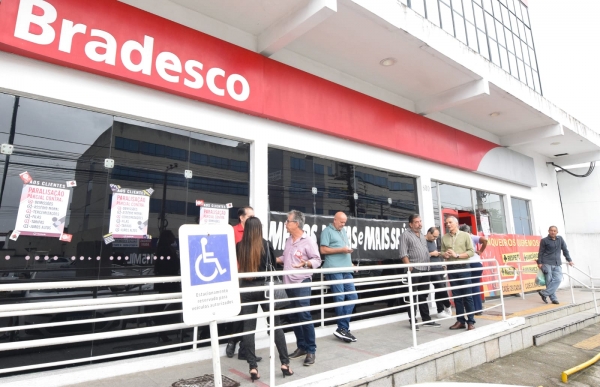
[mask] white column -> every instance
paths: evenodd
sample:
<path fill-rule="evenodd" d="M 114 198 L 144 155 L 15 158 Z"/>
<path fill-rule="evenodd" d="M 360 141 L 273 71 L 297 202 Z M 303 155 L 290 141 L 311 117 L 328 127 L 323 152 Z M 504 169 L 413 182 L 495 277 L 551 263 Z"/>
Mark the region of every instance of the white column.
<path fill-rule="evenodd" d="M 512 203 L 511 196 L 507 194 L 503 195 L 504 201 L 504 210 L 506 219 L 505 220 L 506 225 L 507 229 L 507 234 L 515 234 L 515 229 L 513 213 L 512 208 Z"/>
<path fill-rule="evenodd" d="M 268 142 L 264 139 L 257 139 L 250 145 L 250 174 L 249 197 L 250 206 L 254 208 L 255 215 L 263 222 L 263 235 L 267 237 L 268 193 Z"/>
<path fill-rule="evenodd" d="M 431 178 L 428 176 L 421 176 L 416 179 L 417 185 L 416 189 L 418 193 L 419 212 L 423 223 L 423 233 L 430 227 L 434 226 L 434 214 L 432 194 L 431 185 Z"/>

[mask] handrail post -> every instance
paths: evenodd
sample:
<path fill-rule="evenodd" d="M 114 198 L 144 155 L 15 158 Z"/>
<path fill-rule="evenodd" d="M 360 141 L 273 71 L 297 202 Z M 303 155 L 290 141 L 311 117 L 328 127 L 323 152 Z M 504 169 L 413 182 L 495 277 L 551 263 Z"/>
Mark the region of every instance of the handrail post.
<path fill-rule="evenodd" d="M 519 280 L 520 278 L 521 296 L 524 301 L 525 300 L 524 283 L 522 275 L 523 274 L 521 262 L 519 260 L 518 266 Z"/>
<path fill-rule="evenodd" d="M 413 347 L 417 348 L 416 325 L 416 317 L 414 312 L 413 302 L 414 304 L 412 281 L 411 270 L 407 267 L 408 282 L 409 294 L 409 316 L 411 320 L 411 327 L 413 339 Z"/>
<path fill-rule="evenodd" d="M 275 340 L 275 314 L 274 316 L 275 308 L 275 295 L 273 273 L 272 271 L 269 283 L 269 332 L 270 368 L 270 386 L 275 387 L 276 383 L 275 378 L 275 350 L 274 346 Z"/>
<path fill-rule="evenodd" d="M 198 326 L 194 326 L 193 331 L 193 346 L 192 348 L 195 352 L 197 349 L 198 331 Z"/>
<path fill-rule="evenodd" d="M 324 276 L 322 272 L 320 274 L 321 287 L 320 285 L 321 301 L 321 319 L 320 324 L 321 322 L 321 327 L 325 327 L 325 321 L 324 323 L 325 317 L 325 310 L 324 291 L 324 286 L 323 284 L 324 280 Z"/>
<path fill-rule="evenodd" d="M 595 290 L 594 281 L 592 274 L 591 266 L 588 266 L 589 275 L 591 286 L 592 293 L 593 295 L 593 299 L 595 310 L 596 315 L 598 315 L 598 307 L 596 298 L 596 294 Z"/>
<path fill-rule="evenodd" d="M 499 265 L 499 264 L 496 260 L 495 265 L 496 263 L 496 268 L 498 279 L 500 297 L 501 301 L 502 319 L 504 321 L 506 321 L 505 300 L 504 299 L 502 281 L 501 273 Z"/>
<path fill-rule="evenodd" d="M 575 299 L 573 285 L 573 281 L 570 266 L 568 263 L 566 265 L 569 278 L 570 291 L 571 291 L 572 304 L 575 304 Z"/>

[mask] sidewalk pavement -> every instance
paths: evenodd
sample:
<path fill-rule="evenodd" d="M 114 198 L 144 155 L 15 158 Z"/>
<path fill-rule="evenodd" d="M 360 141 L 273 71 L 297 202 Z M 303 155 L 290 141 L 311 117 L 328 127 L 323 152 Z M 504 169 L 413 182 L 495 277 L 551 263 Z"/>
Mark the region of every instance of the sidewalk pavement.
<path fill-rule="evenodd" d="M 335 325 L 317 328 L 317 343 L 316 364 L 309 367 L 302 366 L 303 358 L 291 359 L 291 367 L 295 375 L 283 379 L 281 373 L 278 369 L 279 363 L 277 355 L 275 365 L 277 367 L 276 380 L 277 385 L 297 380 L 354 363 L 360 368 L 360 362 L 402 350 L 412 346 L 412 336 L 406 313 L 395 316 L 398 321 L 376 326 L 366 320 L 351 323 L 352 331 L 359 341 L 353 343 L 344 343 L 332 335 Z M 168 367 L 73 385 L 70 387 L 167 387 L 182 379 L 188 379 L 212 373 L 212 360 L 203 361 Z M 242 387 L 249 386 L 267 386 L 269 382 L 269 348 L 257 349 L 257 354 L 264 358 L 259 364 L 261 379 L 252 385 L 248 372 L 248 362 L 238 360 L 237 355 L 233 358 L 221 357 L 222 374 L 240 383 Z M 570 304 L 571 297 L 569 289 L 563 289 L 558 292 L 561 305 L 543 304 L 537 293 L 527 294 L 524 300 L 519 296 L 505 296 L 506 317 L 525 316 L 561 307 Z M 455 318 L 439 321 L 443 325 L 439 328 L 422 327 L 417 334 L 418 343 L 423 343 L 443 338 L 462 334 L 462 331 L 451 331 L 447 329 L 455 322 Z M 476 327 L 492 324 L 502 319 L 500 307 L 478 316 Z M 576 290 L 576 302 L 580 303 L 592 300 L 592 294 L 583 290 Z M 287 333 L 286 338 L 290 354 L 296 347 L 293 333 Z M 500 304 L 498 300 L 489 300 L 483 304 L 485 308 Z"/>

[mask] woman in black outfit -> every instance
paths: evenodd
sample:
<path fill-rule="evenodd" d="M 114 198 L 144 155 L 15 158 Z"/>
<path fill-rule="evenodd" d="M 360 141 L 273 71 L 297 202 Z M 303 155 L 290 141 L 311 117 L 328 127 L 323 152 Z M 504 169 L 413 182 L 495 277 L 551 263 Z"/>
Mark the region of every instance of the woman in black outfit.
<path fill-rule="evenodd" d="M 243 237 L 236 247 L 239 272 L 243 273 L 256 272 L 263 272 L 268 270 L 268 261 L 270 261 L 270 267 L 275 267 L 276 262 L 272 245 L 263 238 L 262 225 L 259 219 L 254 216 L 246 220 Z M 285 337 L 282 329 L 276 329 L 274 338 L 281 362 L 281 370 L 284 377 L 294 375 L 289 365 L 289 359 Z M 256 360 L 255 347 L 255 334 L 243 335 L 242 341 L 245 348 L 252 381 L 259 379 L 260 377 Z M 264 290 L 240 294 L 242 303 L 267 301 L 260 305 L 264 312 L 269 311 L 269 304 L 266 298 Z M 246 278 L 240 281 L 240 287 L 255 287 L 264 285 L 265 277 Z M 256 313 L 258 304 L 252 305 L 242 305 L 241 315 Z M 244 332 L 254 331 L 256 327 L 256 319 L 244 320 Z M 275 326 L 279 325 L 279 316 L 275 316 Z"/>

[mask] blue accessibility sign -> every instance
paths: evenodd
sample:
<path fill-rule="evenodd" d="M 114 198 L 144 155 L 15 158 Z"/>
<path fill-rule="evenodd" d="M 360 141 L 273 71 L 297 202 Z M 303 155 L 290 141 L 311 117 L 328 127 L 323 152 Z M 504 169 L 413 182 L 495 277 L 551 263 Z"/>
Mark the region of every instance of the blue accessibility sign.
<path fill-rule="evenodd" d="M 231 281 L 230 256 L 228 239 L 227 235 L 220 234 L 214 235 L 189 235 L 188 239 L 190 274 L 191 286 L 203 285 Z"/>

